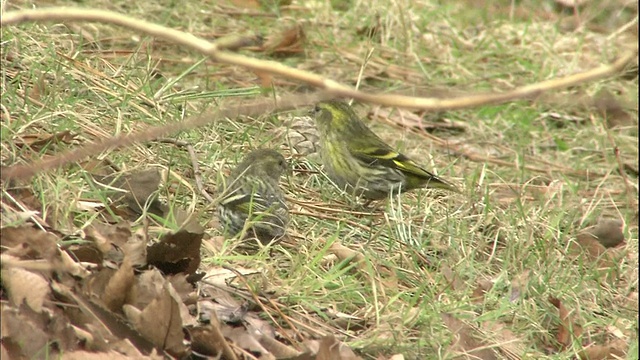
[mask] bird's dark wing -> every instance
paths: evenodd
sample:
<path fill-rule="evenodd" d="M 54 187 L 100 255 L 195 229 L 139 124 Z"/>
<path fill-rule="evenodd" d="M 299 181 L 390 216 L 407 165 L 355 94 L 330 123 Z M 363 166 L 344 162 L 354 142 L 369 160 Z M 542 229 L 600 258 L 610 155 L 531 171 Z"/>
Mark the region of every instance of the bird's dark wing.
<path fill-rule="evenodd" d="M 426 184 L 430 187 L 435 188 L 439 188 L 451 191 L 458 192 L 457 188 L 446 181 L 424 169 L 419 166 L 413 161 L 406 156 L 395 151 L 387 145 L 381 142 L 376 147 L 367 147 L 355 149 L 350 146 L 350 151 L 352 155 L 361 161 L 372 166 L 381 166 L 399 170 L 407 176 L 407 181 L 412 187 L 417 186 L 421 183 Z"/>

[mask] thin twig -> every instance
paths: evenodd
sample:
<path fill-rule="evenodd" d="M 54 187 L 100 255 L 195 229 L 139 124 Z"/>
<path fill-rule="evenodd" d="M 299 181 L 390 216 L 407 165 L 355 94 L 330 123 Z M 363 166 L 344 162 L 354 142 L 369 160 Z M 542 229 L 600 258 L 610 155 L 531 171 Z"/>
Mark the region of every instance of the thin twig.
<path fill-rule="evenodd" d="M 27 179 L 40 172 L 60 167 L 106 151 L 130 146 L 134 144 L 146 142 L 178 132 L 203 126 L 225 117 L 236 118 L 241 115 L 248 116 L 257 116 L 272 112 L 277 108 L 271 99 L 261 99 L 246 101 L 235 101 L 231 99 L 227 107 L 223 105 L 216 109 L 186 119 L 182 121 L 155 127 L 149 126 L 137 132 L 115 136 L 84 145 L 78 148 L 66 151 L 50 158 L 37 160 L 25 165 L 15 165 L 1 168 L 0 179 L 6 180 L 11 179 Z M 296 94 L 280 98 L 278 102 L 278 109 L 294 109 L 304 104 L 307 105 L 328 97 Z"/>
<path fill-rule="evenodd" d="M 215 201 L 204 188 L 198 160 L 197 155 L 192 145 L 184 141 L 179 140 L 170 138 L 161 138 L 156 140 L 159 142 L 168 143 L 174 144 L 179 147 L 185 148 L 188 152 L 190 156 L 192 164 L 194 180 L 197 188 L 201 195 L 205 198 L 211 203 L 215 203 Z"/>
<path fill-rule="evenodd" d="M 612 33 L 607 37 L 607 40 L 610 41 L 624 32 L 628 31 L 633 26 L 637 25 L 638 21 L 638 15 L 636 15 L 635 18 L 630 21 Z"/>
<path fill-rule="evenodd" d="M 276 105 L 270 102 L 257 102 L 253 104 L 219 109 L 213 112 L 193 117 L 187 120 L 158 127 L 151 127 L 136 133 L 117 136 L 62 153 L 50 159 L 36 161 L 26 165 L 17 165 L 3 168 L 0 174 L 1 179 L 29 178 L 39 172 L 59 167 L 108 150 L 148 141 L 170 134 L 203 126 L 222 117 L 253 116 L 276 110 L 292 109 L 336 96 L 351 97 L 361 101 L 389 106 L 430 110 L 460 109 L 482 105 L 502 103 L 513 100 L 537 96 L 546 91 L 553 90 L 608 77 L 620 71 L 631 61 L 637 57 L 638 49 L 637 44 L 611 65 L 604 65 L 586 72 L 525 86 L 506 93 L 480 94 L 448 99 L 423 98 L 388 94 L 377 95 L 354 90 L 347 86 L 313 73 L 289 67 L 274 61 L 261 60 L 221 51 L 219 45 L 190 34 L 109 11 L 53 7 L 44 9 L 26 10 L 4 13 L 0 20 L 2 26 L 31 21 L 93 21 L 114 24 L 185 46 L 209 56 L 217 62 L 241 66 L 259 73 L 267 73 L 301 81 L 324 90 L 322 93 L 305 96 L 298 94 L 280 99 Z M 501 165 L 511 165 L 511 163 L 488 159 L 486 160 Z"/>
<path fill-rule="evenodd" d="M 519 99 L 538 96 L 543 92 L 567 87 L 608 77 L 620 71 L 631 61 L 637 57 L 638 50 L 637 43 L 610 65 L 603 65 L 589 71 L 525 86 L 503 93 L 476 94 L 452 99 L 425 98 L 388 94 L 376 95 L 355 90 L 350 87 L 310 72 L 286 66 L 278 62 L 251 58 L 242 55 L 221 51 L 217 44 L 187 33 L 110 11 L 86 9 L 52 7 L 43 9 L 25 10 L 5 13 L 0 20 L 2 26 L 34 21 L 94 21 L 114 24 L 179 44 L 209 56 L 216 62 L 240 66 L 259 73 L 267 73 L 301 81 L 324 90 L 333 96 L 349 97 L 366 102 L 389 106 L 429 110 L 449 110 L 466 108 L 490 104 L 497 104 Z"/>

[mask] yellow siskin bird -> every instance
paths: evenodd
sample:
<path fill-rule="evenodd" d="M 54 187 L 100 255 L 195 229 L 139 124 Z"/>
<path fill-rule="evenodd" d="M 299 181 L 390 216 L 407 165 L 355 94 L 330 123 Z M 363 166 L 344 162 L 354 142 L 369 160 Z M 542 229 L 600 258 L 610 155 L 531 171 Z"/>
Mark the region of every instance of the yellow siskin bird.
<path fill-rule="evenodd" d="M 320 138 L 320 154 L 326 172 L 330 179 L 341 188 L 358 196 L 362 196 L 369 200 L 377 200 L 387 197 L 390 193 L 395 194 L 423 187 L 441 189 L 458 192 L 455 186 L 422 168 L 413 161 L 404 155 L 395 151 L 365 125 L 350 106 L 346 103 L 333 100 L 318 103 L 313 111 Z"/>
<path fill-rule="evenodd" d="M 227 235 L 234 236 L 241 232 L 248 222 L 248 229 L 252 231 L 261 243 L 266 244 L 284 235 L 286 227 L 289 221 L 289 212 L 285 202 L 284 195 L 277 182 L 281 176 L 288 168 L 286 161 L 280 153 L 271 149 L 258 149 L 248 154 L 243 160 L 231 173 L 224 183 L 218 190 L 223 196 L 217 207 L 219 219 Z"/>

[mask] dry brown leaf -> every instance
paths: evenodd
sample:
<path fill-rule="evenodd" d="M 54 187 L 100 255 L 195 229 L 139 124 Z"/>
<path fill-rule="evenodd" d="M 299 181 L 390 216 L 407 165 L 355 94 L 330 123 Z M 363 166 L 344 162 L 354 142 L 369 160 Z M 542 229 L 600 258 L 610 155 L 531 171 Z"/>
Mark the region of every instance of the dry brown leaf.
<path fill-rule="evenodd" d="M 77 278 L 83 279 L 90 275 L 90 271 L 86 269 L 80 264 L 72 259 L 70 255 L 66 252 L 60 252 L 60 258 L 59 269 L 64 272 Z"/>
<path fill-rule="evenodd" d="M 69 130 L 65 130 L 55 134 L 30 134 L 20 135 L 19 138 L 14 141 L 14 145 L 18 147 L 28 146 L 35 151 L 39 151 L 51 144 L 70 143 L 75 139 L 77 135 L 73 134 Z"/>
<path fill-rule="evenodd" d="M 147 248 L 147 263 L 156 267 L 161 270 L 164 274 L 177 274 L 183 272 L 189 274 L 195 273 L 200 264 L 200 249 L 204 233 L 194 233 L 182 228 L 177 232 L 164 235 L 159 242 L 152 245 Z"/>
<path fill-rule="evenodd" d="M 97 265 L 103 264 L 104 259 L 104 255 L 96 243 L 92 242 L 85 242 L 78 244 L 72 244 L 64 248 L 66 254 L 72 256 L 75 261 L 87 263 L 91 263 Z"/>
<path fill-rule="evenodd" d="M 224 325 L 221 328 L 224 336 L 232 342 L 236 346 L 251 353 L 255 356 L 261 359 L 275 359 L 260 343 L 256 337 L 248 332 L 244 327 L 232 327 Z"/>
<path fill-rule="evenodd" d="M 274 329 L 270 324 L 270 323 L 262 319 L 255 312 L 251 312 L 246 314 L 243 319 L 246 323 L 247 330 L 254 334 L 260 334 L 256 336 L 262 345 L 263 339 L 266 338 L 275 339 L 276 333 Z"/>
<path fill-rule="evenodd" d="M 124 255 L 121 247 L 131 238 L 131 232 L 128 224 L 124 223 L 113 225 L 103 223 L 96 221 L 84 230 L 84 238 L 93 244 L 72 246 L 68 250 L 81 257 L 85 261 L 94 262 L 100 266 L 105 259 L 115 264 L 119 264 L 123 261 Z M 96 254 L 94 248 L 98 249 L 101 254 Z"/>
<path fill-rule="evenodd" d="M 116 269 L 108 268 L 104 267 L 99 270 L 92 273 L 82 282 L 82 294 L 93 301 L 95 301 L 98 303 L 102 303 L 103 296 L 108 283 L 113 276 L 117 270 Z M 104 304 L 101 305 L 105 306 Z"/>
<path fill-rule="evenodd" d="M 246 277 L 247 276 L 257 275 L 261 274 L 261 270 L 246 268 L 239 266 L 234 267 L 235 272 L 231 270 L 220 267 L 212 266 L 207 272 L 203 280 L 204 283 L 209 284 L 217 288 L 222 289 L 227 288 L 232 281 L 237 278 L 239 274 Z"/>
<path fill-rule="evenodd" d="M 1 325 L 2 342 L 9 354 L 9 359 L 23 359 L 57 358 L 59 352 L 73 351 L 80 345 L 65 313 L 57 307 L 50 307 L 45 311 L 37 313 L 24 304 L 17 308 L 4 304 L 0 318 Z"/>
<path fill-rule="evenodd" d="M 29 213 L 36 212 L 34 215 L 38 214 L 39 210 L 43 208 L 39 197 L 34 194 L 32 186 L 15 186 L 7 187 L 6 191 L 18 202 L 22 204 L 26 211 L 22 212 L 29 214 L 26 218 L 33 216 Z M 7 200 L 4 195 L 1 201 L 6 202 Z M 4 214 L 3 218 L 3 219 L 9 214 Z M 11 208 L 10 204 L 7 208 Z M 11 222 L 5 222 L 8 224 Z"/>
<path fill-rule="evenodd" d="M 478 339 L 478 332 L 472 327 L 462 321 L 457 319 L 451 314 L 444 313 L 441 316 L 445 325 L 454 334 L 455 338 L 450 346 L 450 350 L 454 353 L 464 358 L 471 359 L 497 360 L 497 356 L 492 350 L 487 348 L 488 345 Z"/>
<path fill-rule="evenodd" d="M 125 258 L 124 262 L 108 281 L 104 290 L 103 301 L 107 308 L 112 311 L 117 313 L 121 312 L 122 306 L 132 297 L 131 290 L 135 280 L 134 275 L 134 271 L 131 262 L 128 258 Z"/>
<path fill-rule="evenodd" d="M 472 292 L 471 296 L 471 301 L 475 303 L 480 304 L 484 302 L 484 298 L 487 291 L 488 291 L 493 287 L 493 283 L 489 280 L 479 280 L 476 285 L 476 286 Z"/>
<path fill-rule="evenodd" d="M 167 280 L 169 281 L 176 292 L 179 296 L 181 301 L 185 303 L 191 299 L 192 299 L 195 290 L 193 285 L 187 282 L 187 274 L 176 274 L 178 275 L 167 276 Z"/>
<path fill-rule="evenodd" d="M 301 24 L 295 24 L 295 25 L 278 34 L 269 37 L 262 46 L 261 50 L 272 55 L 289 55 L 301 53 L 305 50 L 303 47 L 306 37 L 305 33 Z"/>
<path fill-rule="evenodd" d="M 465 288 L 465 284 L 463 280 L 455 273 L 453 271 L 450 267 L 444 264 L 440 267 L 440 271 L 444 274 L 443 275 L 452 288 L 454 290 L 455 290 L 459 291 L 464 289 Z"/>
<path fill-rule="evenodd" d="M 181 295 L 176 291 L 171 282 L 167 280 L 166 282 L 166 286 L 169 290 L 170 294 L 178 305 L 183 326 L 196 326 L 198 323 L 196 316 L 192 316 L 187 306 L 183 301 Z M 179 284 L 182 283 L 179 281 L 175 281 Z"/>
<path fill-rule="evenodd" d="M 591 235 L 606 248 L 615 247 L 625 241 L 625 238 L 623 232 L 624 223 L 620 219 L 601 218 L 596 225 L 590 227 L 580 232 Z"/>
<path fill-rule="evenodd" d="M 619 277 L 620 263 L 629 252 L 623 247 L 606 248 L 603 243 L 609 246 L 619 245 L 624 238 L 621 229 L 619 220 L 601 220 L 597 225 L 582 232 L 577 235 L 576 241 L 571 243 L 569 249 L 569 253 L 578 259 L 582 258 L 582 262 L 590 265 L 595 263 L 596 269 L 602 277 L 603 281 L 608 282 L 614 281 Z"/>
<path fill-rule="evenodd" d="M 515 335 L 507 326 L 505 323 L 498 321 L 486 321 L 481 324 L 481 327 L 486 337 L 493 343 L 495 343 L 495 347 L 505 356 L 509 359 L 515 360 L 519 360 L 521 355 L 526 352 L 526 345 L 523 338 Z"/>
<path fill-rule="evenodd" d="M 264 89 L 268 89 L 272 88 L 273 84 L 273 77 L 271 74 L 264 72 L 258 71 L 254 71 L 260 83 L 260 87 Z"/>
<path fill-rule="evenodd" d="M 173 296 L 174 291 L 169 283 L 165 283 L 162 291 L 159 296 L 155 299 L 144 309 L 140 315 L 140 321 L 134 326 L 144 337 L 160 348 L 165 350 L 175 356 L 183 356 L 187 350 L 183 342 L 184 336 L 182 329 L 183 325 L 180 310 L 180 305 L 176 299 L 177 295 Z"/>
<path fill-rule="evenodd" d="M 117 224 L 106 224 L 98 221 L 93 221 L 84 231 L 88 240 L 94 241 L 104 253 L 106 253 L 111 250 L 111 244 L 122 247 L 131 239 L 132 235 L 130 224 L 126 222 L 121 222 Z"/>
<path fill-rule="evenodd" d="M 321 339 L 320 345 L 315 360 L 357 360 L 361 358 L 356 355 L 347 345 L 339 341 L 332 335 L 328 335 Z"/>
<path fill-rule="evenodd" d="M 111 350 L 107 352 L 95 352 L 85 351 L 79 350 L 81 351 L 66 352 L 62 354 L 61 360 L 125 360 L 129 360 L 140 359 L 132 356 L 126 355 L 114 350 Z M 162 357 L 156 357 L 156 359 L 162 359 Z"/>
<path fill-rule="evenodd" d="M 597 259 L 606 252 L 606 248 L 592 235 L 587 233 L 577 234 L 576 242 L 581 246 L 583 251 L 585 251 L 588 256 L 593 259 Z"/>
<path fill-rule="evenodd" d="M 310 357 L 310 358 L 315 360 L 315 356 L 318 352 L 320 347 L 321 340 L 312 339 L 308 339 L 303 341 L 302 345 L 304 353 L 305 354 Z"/>
<path fill-rule="evenodd" d="M 175 223 L 179 225 L 181 230 L 194 234 L 204 234 L 205 229 L 196 219 L 193 214 L 186 211 L 180 208 L 176 207 L 168 208 L 166 206 L 162 206 L 166 208 L 163 214 L 163 218 L 168 219 L 175 219 Z"/>
<path fill-rule="evenodd" d="M 224 344 L 221 342 L 226 342 L 225 338 L 220 336 L 214 327 L 219 325 L 210 323 L 206 325 L 191 328 L 187 328 L 191 337 L 191 350 L 201 356 L 205 356 L 214 358 L 218 358 L 221 355 Z"/>
<path fill-rule="evenodd" d="M 43 317 L 36 316 L 35 312 L 21 311 L 16 308 L 4 306 L 0 318 L 2 338 L 2 344 L 10 355 L 9 359 L 17 359 L 25 357 L 29 359 L 40 357 L 37 355 L 48 353 L 48 347 L 49 335 L 46 331 L 45 320 Z M 54 356 L 50 352 L 49 356 Z"/>
<path fill-rule="evenodd" d="M 115 341 L 111 344 L 110 349 L 126 355 L 133 359 L 146 360 L 162 360 L 166 359 L 166 353 L 158 350 L 154 348 L 150 352 L 146 353 L 141 352 L 138 347 L 134 346 L 132 342 L 127 338 L 119 339 Z M 137 337 L 138 336 L 142 337 L 138 333 Z"/>
<path fill-rule="evenodd" d="M 0 233 L 0 245 L 8 249 L 2 254 L 12 255 L 24 260 L 29 259 L 42 259 L 52 261 L 57 257 L 59 252 L 57 244 L 57 236 L 28 225 L 18 227 L 4 227 Z"/>
<path fill-rule="evenodd" d="M 131 262 L 132 266 L 137 267 L 141 266 L 146 265 L 147 257 L 147 244 L 149 238 L 147 234 L 142 232 L 146 231 L 146 229 L 141 231 L 137 231 L 129 240 L 127 243 L 122 246 L 122 250 L 125 258 Z"/>
<path fill-rule="evenodd" d="M 49 283 L 42 275 L 15 267 L 3 269 L 1 273 L 2 283 L 7 289 L 9 298 L 14 306 L 19 307 L 24 302 L 33 310 L 38 313 L 42 312 L 42 307 L 45 300 L 48 296 L 50 292 Z"/>
<path fill-rule="evenodd" d="M 575 257 L 580 258 L 586 255 L 586 259 L 582 260 L 586 263 L 590 263 L 597 259 L 599 267 L 607 269 L 617 267 L 617 262 L 614 258 L 611 253 L 607 252 L 607 249 L 592 235 L 588 233 L 581 233 L 578 234 L 575 242 L 571 242 L 569 249 L 570 254 Z"/>
<path fill-rule="evenodd" d="M 207 239 L 203 239 L 203 248 L 211 255 L 220 253 L 224 247 L 225 240 L 224 236 L 212 236 Z M 215 224 L 211 224 L 211 222 L 207 224 L 207 228 L 219 228 L 219 223 L 215 218 Z"/>
<path fill-rule="evenodd" d="M 407 308 L 403 307 L 392 313 L 384 316 L 379 319 L 380 321 L 379 325 L 375 326 L 371 326 L 367 328 L 367 334 L 371 334 L 370 337 L 375 337 L 376 341 L 381 344 L 392 344 L 396 342 L 398 335 L 406 331 L 405 324 L 412 323 L 418 320 L 421 311 L 419 307 L 415 307 Z"/>
<path fill-rule="evenodd" d="M 248 303 L 245 302 L 241 304 L 226 291 L 209 287 L 202 292 L 210 299 L 215 299 L 215 301 L 199 301 L 199 317 L 205 319 L 217 319 L 222 322 L 230 324 L 235 324 L 247 322 L 251 322 L 251 319 L 257 319 L 263 321 L 258 318 L 255 313 L 249 313 Z M 265 332 L 271 336 L 275 336 L 272 327 Z M 256 328 L 260 329 L 260 324 L 257 324 Z"/>
<path fill-rule="evenodd" d="M 570 346 L 573 338 L 579 338 L 582 334 L 582 327 L 575 323 L 573 313 L 565 307 L 559 299 L 553 297 L 549 297 L 549 301 L 558 309 L 560 322 L 558 325 L 558 329 L 556 339 L 561 346 L 561 350 L 563 350 Z"/>
<path fill-rule="evenodd" d="M 356 261 L 357 265 L 360 270 L 367 271 L 367 267 L 364 255 L 345 246 L 336 241 L 329 246 L 329 251 L 334 254 L 342 261 Z"/>
<path fill-rule="evenodd" d="M 109 160 L 107 158 L 103 159 L 98 159 L 93 158 L 83 161 L 79 162 L 78 165 L 84 170 L 92 174 L 97 174 L 101 176 L 108 176 L 120 171 L 118 167 Z"/>
<path fill-rule="evenodd" d="M 612 93 L 607 90 L 603 90 L 594 96 L 593 102 L 598 111 L 601 113 L 605 120 L 608 128 L 612 128 L 620 126 L 630 126 L 637 122 L 630 114 L 625 111 L 624 106 Z"/>
<path fill-rule="evenodd" d="M 74 326 L 73 329 L 78 341 L 83 344 L 83 348 L 87 350 L 91 350 L 96 351 L 96 345 L 95 347 L 97 335 L 95 336 L 89 331 L 87 331 L 77 326 Z"/>
<path fill-rule="evenodd" d="M 627 350 L 626 350 L 628 346 L 627 342 L 621 339 L 618 339 L 604 345 L 592 345 L 585 348 L 580 351 L 578 355 L 581 360 L 588 360 L 623 359 L 627 354 Z"/>
<path fill-rule="evenodd" d="M 158 269 L 152 269 L 143 272 L 143 273 L 136 277 L 136 282 L 132 290 L 134 294 L 132 305 L 141 310 L 148 306 L 153 300 L 160 296 L 165 282 L 165 279 Z"/>
<path fill-rule="evenodd" d="M 121 316 L 117 316 L 112 312 L 100 305 L 91 301 L 83 295 L 74 293 L 70 287 L 53 281 L 52 286 L 57 299 L 62 302 L 77 305 L 68 309 L 73 309 L 77 308 L 79 312 L 69 311 L 66 312 L 73 320 L 74 325 L 81 326 L 93 335 L 94 341 L 93 347 L 88 349 L 99 351 L 115 350 L 122 353 L 140 357 L 140 353 L 149 354 L 153 352 L 155 346 L 137 332 L 132 328 L 130 323 L 126 323 Z M 132 306 L 125 305 L 124 308 Z"/>
<path fill-rule="evenodd" d="M 289 358 L 286 360 L 316 360 L 316 356 L 309 352 L 305 352 L 303 353 Z"/>
<path fill-rule="evenodd" d="M 302 354 L 292 347 L 284 344 L 280 342 L 274 338 L 269 336 L 259 336 L 259 340 L 261 345 L 271 354 L 277 359 L 288 359 L 297 356 Z"/>
<path fill-rule="evenodd" d="M 122 308 L 122 312 L 123 312 L 130 323 L 134 325 L 135 328 L 141 321 L 142 311 L 138 309 L 134 306 L 133 305 L 125 304 Z"/>

